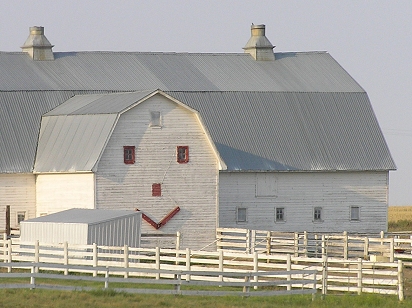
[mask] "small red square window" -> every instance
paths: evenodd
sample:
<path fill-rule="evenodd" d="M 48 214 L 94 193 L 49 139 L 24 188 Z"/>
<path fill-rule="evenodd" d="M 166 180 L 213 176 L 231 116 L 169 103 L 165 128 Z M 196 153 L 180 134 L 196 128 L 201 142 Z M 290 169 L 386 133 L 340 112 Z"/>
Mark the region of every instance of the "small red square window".
<path fill-rule="evenodd" d="M 189 147 L 187 146 L 178 146 L 177 149 L 177 162 L 180 163 L 185 163 L 189 162 Z"/>
<path fill-rule="evenodd" d="M 161 196 L 161 184 L 159 183 L 153 183 L 152 186 L 152 196 Z"/>
<path fill-rule="evenodd" d="M 134 164 L 135 162 L 135 146 L 124 146 L 124 163 L 127 164 Z"/>

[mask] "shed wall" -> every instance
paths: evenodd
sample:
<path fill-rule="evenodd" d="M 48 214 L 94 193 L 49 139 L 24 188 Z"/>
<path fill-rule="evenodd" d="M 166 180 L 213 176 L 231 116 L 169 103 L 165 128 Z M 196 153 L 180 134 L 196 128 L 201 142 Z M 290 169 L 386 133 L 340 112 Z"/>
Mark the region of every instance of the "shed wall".
<path fill-rule="evenodd" d="M 95 197 L 94 190 L 95 185 L 93 173 L 79 173 L 75 174 L 38 174 L 36 182 L 36 197 L 37 203 L 36 216 L 54 213 L 73 208 L 80 208 L 93 209 Z"/>
<path fill-rule="evenodd" d="M 230 173 L 222 172 L 220 176 L 220 197 L 219 226 L 267 230 L 289 231 L 338 232 L 348 231 L 353 232 L 377 232 L 387 230 L 388 184 L 388 172 L 345 172 L 311 173 Z M 237 222 L 237 208 L 247 208 L 247 222 Z M 350 220 L 351 206 L 356 206 L 360 208 L 360 220 Z M 284 208 L 285 221 L 275 222 L 275 208 Z M 321 221 L 314 221 L 314 207 L 321 207 L 322 215 Z"/>
<path fill-rule="evenodd" d="M 33 242 L 38 240 L 43 243 L 54 244 L 61 244 L 66 241 L 70 244 L 84 245 L 88 244 L 88 225 L 81 223 L 66 223 L 44 222 L 26 222 L 21 224 L 21 241 L 26 242 Z"/>
<path fill-rule="evenodd" d="M 160 95 L 156 95 L 125 113 L 121 116 L 100 160 L 96 174 L 96 203 L 98 209 L 133 209 L 138 208 L 156 222 L 160 221 L 178 205 L 181 209 L 166 225 L 157 230 L 146 222 L 142 221 L 142 233 L 173 234 L 180 230 L 182 237 L 181 247 L 201 248 L 213 242 L 215 238 L 217 198 L 217 190 L 218 170 L 217 159 L 195 114 L 191 111 Z M 134 164 L 125 164 L 123 160 L 123 146 L 135 146 L 136 154 L 136 160 Z M 189 146 L 189 163 L 178 164 L 176 157 L 177 146 Z M 151 111 L 161 111 L 161 127 L 150 127 Z M 154 183 L 161 183 L 161 196 L 157 197 L 152 196 L 152 187 Z"/>

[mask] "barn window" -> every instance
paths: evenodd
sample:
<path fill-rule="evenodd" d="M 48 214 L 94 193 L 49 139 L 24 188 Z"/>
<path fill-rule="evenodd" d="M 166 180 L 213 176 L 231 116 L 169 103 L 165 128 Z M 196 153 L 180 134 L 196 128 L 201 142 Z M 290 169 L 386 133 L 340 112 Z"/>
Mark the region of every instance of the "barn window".
<path fill-rule="evenodd" d="M 350 209 L 350 220 L 355 221 L 361 220 L 360 219 L 360 207 L 358 206 L 351 206 Z"/>
<path fill-rule="evenodd" d="M 275 210 L 275 222 L 281 222 L 285 221 L 285 209 L 281 207 L 276 207 Z"/>
<path fill-rule="evenodd" d="M 124 146 L 124 163 L 127 164 L 134 164 L 135 162 L 135 146 Z"/>
<path fill-rule="evenodd" d="M 152 186 L 152 196 L 161 196 L 161 184 L 159 183 L 153 183 Z"/>
<path fill-rule="evenodd" d="M 236 215 L 237 213 L 236 221 L 239 222 L 247 222 L 247 208 L 237 208 L 237 212 Z"/>
<path fill-rule="evenodd" d="M 160 111 L 151 111 L 150 114 L 150 127 L 161 127 L 161 115 Z"/>
<path fill-rule="evenodd" d="M 323 221 L 322 220 L 322 208 L 320 207 L 315 207 L 313 213 L 313 220 L 317 222 Z"/>
<path fill-rule="evenodd" d="M 187 146 L 177 146 L 177 162 L 180 163 L 187 163 L 189 160 L 189 147 Z"/>
<path fill-rule="evenodd" d="M 20 222 L 25 220 L 26 216 L 26 212 L 17 212 L 17 224 L 20 224 Z"/>

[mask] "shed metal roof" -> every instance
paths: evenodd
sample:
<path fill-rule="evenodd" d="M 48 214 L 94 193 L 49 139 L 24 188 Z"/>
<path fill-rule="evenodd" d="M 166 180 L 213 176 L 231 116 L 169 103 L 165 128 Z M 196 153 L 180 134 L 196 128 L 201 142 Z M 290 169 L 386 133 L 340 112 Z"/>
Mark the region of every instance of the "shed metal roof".
<path fill-rule="evenodd" d="M 27 220 L 21 223 L 36 223 L 40 222 L 65 223 L 71 223 L 94 224 L 121 218 L 132 215 L 141 215 L 141 213 L 136 211 L 118 210 L 89 209 L 83 209 L 73 208 L 56 213 Z"/>

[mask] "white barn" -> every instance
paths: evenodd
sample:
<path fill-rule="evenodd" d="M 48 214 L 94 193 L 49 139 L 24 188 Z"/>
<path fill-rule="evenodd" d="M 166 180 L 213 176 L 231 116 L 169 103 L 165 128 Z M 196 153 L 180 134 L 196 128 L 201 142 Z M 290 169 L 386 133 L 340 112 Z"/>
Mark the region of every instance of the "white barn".
<path fill-rule="evenodd" d="M 216 54 L 115 52 L 53 52 L 42 27 L 33 27 L 22 52 L 0 52 L 0 173 L 0 205 L 11 205 L 12 226 L 18 227 L 19 221 L 72 208 L 139 210 L 143 212 L 142 233 L 182 233 L 182 247 L 202 248 L 214 242 L 216 226 L 267 230 L 337 232 L 376 232 L 387 229 L 389 171 L 396 169 L 366 92 L 327 52 L 296 52 L 274 53 L 273 46 L 265 36 L 263 25 L 252 25 L 252 34 L 242 53 Z"/>

